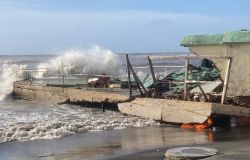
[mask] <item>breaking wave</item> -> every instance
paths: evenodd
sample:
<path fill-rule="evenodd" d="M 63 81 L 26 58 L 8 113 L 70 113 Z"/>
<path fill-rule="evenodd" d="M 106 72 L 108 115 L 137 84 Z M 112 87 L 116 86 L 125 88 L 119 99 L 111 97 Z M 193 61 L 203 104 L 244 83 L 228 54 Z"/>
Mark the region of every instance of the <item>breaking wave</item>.
<path fill-rule="evenodd" d="M 28 66 L 27 65 L 17 64 L 3 64 L 1 67 L 2 70 L 0 80 L 0 101 L 4 100 L 5 99 L 12 93 L 13 89 L 13 82 L 15 81 L 24 79 L 27 76 L 23 69 L 24 69 Z"/>
<path fill-rule="evenodd" d="M 25 141 L 39 139 L 53 139 L 62 137 L 74 134 L 83 133 L 89 131 L 97 131 L 110 130 L 123 129 L 129 127 L 143 127 L 155 125 L 159 125 L 158 122 L 151 120 L 137 117 L 129 116 L 125 116 L 118 112 L 113 111 L 109 111 L 103 112 L 97 109 L 87 108 L 69 105 L 47 105 L 43 105 L 33 104 L 37 106 L 32 106 L 32 104 L 27 104 L 23 107 L 16 109 L 14 105 L 15 110 L 9 109 L 0 113 L 0 143 L 10 141 Z"/>
<path fill-rule="evenodd" d="M 84 74 L 106 74 L 108 75 L 113 74 L 117 74 L 121 71 L 120 70 L 121 63 L 118 56 L 113 53 L 112 51 L 97 46 L 94 47 L 86 50 L 71 50 L 64 53 L 63 54 L 63 55 L 50 60 L 50 62 L 38 65 L 38 70 L 41 70 L 36 77 L 39 78 L 46 76 L 54 76 L 58 75 L 59 76 L 63 74 L 65 75 Z M 47 71 L 45 72 L 41 72 L 45 70 Z"/>
<path fill-rule="evenodd" d="M 97 131 L 121 129 L 129 127 L 144 127 L 152 125 L 158 125 L 158 123 L 152 120 L 129 116 L 125 116 L 118 112 L 111 111 L 107 111 L 104 113 L 100 110 L 69 105 L 48 105 L 30 102 L 13 100 L 9 101 L 3 101 L 13 92 L 13 82 L 19 80 L 27 79 L 29 76 L 25 70 L 36 68 L 42 72 L 37 72 L 36 77 L 41 78 L 53 76 L 54 77 L 63 75 L 86 74 L 106 74 L 119 75 L 121 72 L 122 63 L 118 55 L 115 54 L 109 50 L 96 46 L 86 50 L 71 50 L 57 57 L 53 56 L 42 57 L 36 56 L 7 57 L 2 61 L 0 60 L 0 72 L 0 143 L 11 141 L 25 141 L 39 139 L 53 139 L 73 134 L 82 133 L 89 131 Z"/>
<path fill-rule="evenodd" d="M 29 68 L 33 69 L 37 68 L 38 72 L 31 72 L 32 76 L 37 78 L 50 77 L 60 77 L 63 75 L 91 74 L 95 74 L 118 75 L 121 71 L 121 63 L 119 57 L 111 51 L 107 49 L 102 48 L 98 46 L 91 47 L 93 48 L 82 50 L 72 50 L 65 52 L 61 56 L 55 57 L 53 55 L 49 61 L 47 57 L 35 57 L 29 56 L 19 57 L 22 59 L 15 59 L 11 56 L 10 59 L 4 59 L 0 67 L 0 101 L 4 100 L 12 93 L 14 81 L 26 79 L 29 74 L 23 70 Z M 44 62 L 40 61 L 44 58 Z"/>

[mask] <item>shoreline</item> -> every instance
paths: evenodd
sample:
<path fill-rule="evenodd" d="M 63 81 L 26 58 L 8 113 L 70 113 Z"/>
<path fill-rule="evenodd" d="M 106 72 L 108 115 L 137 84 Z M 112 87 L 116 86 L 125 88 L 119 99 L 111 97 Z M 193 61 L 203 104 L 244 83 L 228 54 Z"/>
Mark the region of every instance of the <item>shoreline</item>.
<path fill-rule="evenodd" d="M 216 160 L 220 159 L 227 160 L 245 160 L 249 159 L 250 155 L 250 145 L 249 147 L 250 140 L 244 141 L 246 140 L 242 140 L 240 141 L 214 142 L 206 144 L 188 145 L 188 147 L 206 147 L 211 148 L 218 149 L 219 153 L 215 155 L 207 158 L 201 158 L 204 160 Z M 161 160 L 165 158 L 164 155 L 167 150 L 176 147 L 164 147 L 160 148 L 156 148 L 151 150 L 146 150 L 141 152 L 137 152 L 137 153 L 120 156 L 114 158 L 108 159 L 111 160 L 128 160 L 126 159 L 135 160 L 143 160 L 147 159 L 154 160 Z M 186 145 L 184 146 L 175 146 L 178 147 L 187 147 Z"/>
<path fill-rule="evenodd" d="M 2 155 L 2 159 L 47 159 L 51 158 L 64 160 L 69 159 L 79 160 L 82 159 L 96 159 L 100 160 L 109 159 L 113 160 L 115 159 L 119 160 L 128 159 L 134 160 L 149 159 L 157 160 L 162 159 L 165 153 L 166 149 L 178 146 L 201 146 L 214 148 L 219 150 L 222 154 L 211 157 L 212 158 L 220 158 L 229 157 L 234 154 L 242 158 L 250 156 L 250 147 L 248 147 L 250 142 L 250 128 L 239 128 L 228 130 L 224 130 L 212 131 L 208 130 L 198 131 L 165 126 L 137 128 L 128 128 L 120 130 L 111 130 L 99 132 L 88 132 L 81 134 L 74 135 L 51 140 L 38 140 L 22 142 L 15 141 L 0 144 L 0 154 Z M 245 153 L 241 157 L 241 153 Z M 211 139 L 211 134 L 213 138 Z"/>

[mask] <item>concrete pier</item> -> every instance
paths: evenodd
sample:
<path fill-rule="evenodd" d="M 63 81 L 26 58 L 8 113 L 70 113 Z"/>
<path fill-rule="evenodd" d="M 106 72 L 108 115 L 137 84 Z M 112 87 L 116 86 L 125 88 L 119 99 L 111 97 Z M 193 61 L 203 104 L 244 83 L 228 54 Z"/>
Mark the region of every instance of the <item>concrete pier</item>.
<path fill-rule="evenodd" d="M 100 89 L 83 88 L 65 87 L 67 88 L 56 86 L 51 86 L 32 84 L 30 86 L 30 83 L 26 81 L 16 81 L 13 85 L 13 94 L 15 98 L 19 98 L 34 101 L 39 101 L 51 103 L 55 103 L 76 102 L 90 102 L 99 103 L 103 102 L 112 103 L 118 103 L 130 101 L 127 90 L 120 90 L 119 92 L 111 91 L 108 92 Z"/>
<path fill-rule="evenodd" d="M 34 101 L 39 101 L 51 103 L 101 103 L 109 103 L 117 105 L 120 112 L 131 115 L 158 120 L 166 122 L 175 123 L 202 123 L 206 121 L 210 116 L 215 114 L 219 115 L 223 115 L 241 117 L 250 117 L 250 108 L 246 108 L 235 106 L 227 105 L 223 105 L 216 103 L 211 103 L 188 101 L 173 100 L 156 98 L 140 98 L 138 97 L 130 98 L 128 94 L 130 90 L 123 89 L 119 89 L 115 92 L 108 89 L 110 88 L 103 89 L 99 88 L 76 88 L 72 87 L 52 86 L 41 85 L 35 84 L 31 84 L 26 81 L 18 81 L 14 83 L 13 94 L 15 98 L 19 98 Z"/>
<path fill-rule="evenodd" d="M 121 103 L 118 104 L 118 108 L 122 113 L 149 118 L 162 121 L 174 123 L 202 123 L 208 119 L 212 114 L 226 115 L 233 116 L 239 116 L 250 117 L 250 108 L 246 108 L 242 107 L 227 105 L 223 105 L 216 103 L 195 102 L 191 101 L 183 101 L 163 99 L 151 98 L 137 98 L 131 102 Z"/>

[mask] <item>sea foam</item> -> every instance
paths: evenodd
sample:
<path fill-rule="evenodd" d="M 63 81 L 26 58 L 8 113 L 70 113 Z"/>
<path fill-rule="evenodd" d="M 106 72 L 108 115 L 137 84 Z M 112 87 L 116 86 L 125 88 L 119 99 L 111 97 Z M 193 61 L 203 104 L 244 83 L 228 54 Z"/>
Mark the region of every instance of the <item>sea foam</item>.
<path fill-rule="evenodd" d="M 125 116 L 118 112 L 113 111 L 109 111 L 103 112 L 100 110 L 69 105 L 42 105 L 36 104 L 35 109 L 27 104 L 19 109 L 9 110 L 0 114 L 2 118 L 0 120 L 1 123 L 0 128 L 0 142 L 15 141 L 26 141 L 38 139 L 53 139 L 75 134 L 83 133 L 89 131 L 91 132 L 96 131 L 112 130 L 128 128 L 129 127 L 144 127 L 154 125 L 159 125 L 158 123 L 152 120 L 137 117 L 129 116 Z"/>

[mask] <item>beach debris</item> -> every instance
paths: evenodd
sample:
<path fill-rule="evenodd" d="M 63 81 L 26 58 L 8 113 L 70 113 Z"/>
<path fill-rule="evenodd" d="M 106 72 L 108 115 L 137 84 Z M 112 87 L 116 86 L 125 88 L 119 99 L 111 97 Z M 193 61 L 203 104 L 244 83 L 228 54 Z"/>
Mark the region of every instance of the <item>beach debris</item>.
<path fill-rule="evenodd" d="M 110 77 L 103 75 L 105 76 L 101 76 L 93 78 L 88 79 L 88 85 L 92 87 L 101 88 L 107 88 L 109 87 L 108 83 L 110 79 Z"/>
<path fill-rule="evenodd" d="M 193 99 L 195 101 L 210 101 L 210 93 L 216 92 L 216 94 L 222 92 L 222 83 L 219 69 L 217 69 L 213 62 L 210 60 L 206 59 L 202 59 L 200 66 L 196 66 L 191 64 L 189 64 L 189 71 L 188 78 L 187 76 L 188 81 L 195 81 L 199 83 L 189 83 L 188 85 L 188 89 L 191 90 L 189 99 Z M 174 98 L 181 99 L 184 91 L 184 83 L 181 82 L 185 81 L 185 69 L 181 69 L 181 70 L 170 73 L 171 74 L 160 73 L 155 76 L 157 83 L 157 84 L 155 82 L 152 77 L 147 77 L 144 81 L 144 87 L 148 89 L 149 90 L 153 88 L 157 85 L 157 89 L 163 97 L 168 98 Z"/>
<path fill-rule="evenodd" d="M 98 78 L 92 78 L 88 79 L 88 84 L 95 83 L 98 81 Z"/>
<path fill-rule="evenodd" d="M 198 159 L 210 157 L 215 155 L 218 154 L 218 150 L 216 149 L 204 147 L 178 147 L 176 148 L 168 149 L 165 154 L 165 157 L 169 160 L 187 160 Z"/>
<path fill-rule="evenodd" d="M 201 123 L 184 123 L 180 126 L 181 128 L 192 129 L 201 130 L 206 129 L 210 127 L 214 124 L 213 120 L 210 116 L 205 122 Z"/>
<path fill-rule="evenodd" d="M 215 80 L 217 81 L 209 81 L 194 88 L 190 91 L 190 97 L 194 98 L 193 99 L 193 101 L 214 101 L 214 103 L 222 91 L 223 89 L 223 82 L 219 80 Z"/>

